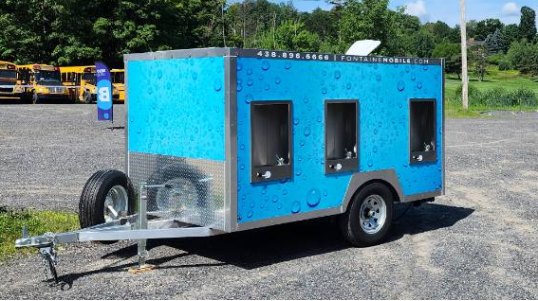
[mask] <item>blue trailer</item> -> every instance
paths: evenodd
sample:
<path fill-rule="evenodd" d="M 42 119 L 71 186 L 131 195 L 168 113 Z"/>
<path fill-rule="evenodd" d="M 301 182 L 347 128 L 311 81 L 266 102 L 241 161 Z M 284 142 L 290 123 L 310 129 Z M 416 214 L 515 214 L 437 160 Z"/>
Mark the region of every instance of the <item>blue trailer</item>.
<path fill-rule="evenodd" d="M 344 237 L 355 246 L 368 246 L 381 242 L 391 227 L 393 204 L 430 201 L 444 193 L 444 60 L 433 59 L 377 57 L 229 48 L 178 50 L 126 55 L 126 174 L 116 171 L 100 171 L 90 178 L 82 193 L 80 207 L 81 231 L 32 238 L 24 236 L 16 246 L 37 246 L 55 266 L 54 244 L 76 241 L 134 239 L 139 241 L 140 266 L 145 263 L 145 240 L 155 238 L 209 236 L 328 216 L 337 216 Z"/>

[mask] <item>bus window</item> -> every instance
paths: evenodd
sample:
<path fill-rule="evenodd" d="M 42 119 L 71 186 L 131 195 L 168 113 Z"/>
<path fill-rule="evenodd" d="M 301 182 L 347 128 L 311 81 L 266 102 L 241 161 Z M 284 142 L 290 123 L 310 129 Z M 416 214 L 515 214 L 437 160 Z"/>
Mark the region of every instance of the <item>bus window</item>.
<path fill-rule="evenodd" d="M 96 74 L 94 73 L 83 73 L 82 77 L 82 81 L 83 80 L 91 84 L 95 85 L 96 81 Z"/>
<path fill-rule="evenodd" d="M 9 79 L 17 79 L 17 71 L 15 70 L 0 70 L 0 78 Z"/>
<path fill-rule="evenodd" d="M 35 79 L 36 79 L 38 83 L 47 82 L 60 82 L 61 80 L 60 72 L 58 71 L 54 71 L 38 70 L 40 71 L 35 71 Z"/>
<path fill-rule="evenodd" d="M 124 82 L 124 72 L 116 72 L 112 73 L 112 79 L 113 83 L 119 84 L 123 84 Z"/>

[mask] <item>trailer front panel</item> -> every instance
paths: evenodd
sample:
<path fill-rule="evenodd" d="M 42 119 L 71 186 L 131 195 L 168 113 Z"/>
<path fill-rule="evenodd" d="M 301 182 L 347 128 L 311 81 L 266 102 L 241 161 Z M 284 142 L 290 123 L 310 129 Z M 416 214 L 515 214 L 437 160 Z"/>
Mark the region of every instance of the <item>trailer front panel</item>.
<path fill-rule="evenodd" d="M 128 139 L 127 162 L 129 176 L 136 185 L 143 183 L 156 185 L 167 184 L 168 188 L 148 190 L 148 210 L 164 212 L 181 221 L 202 226 L 209 226 L 215 229 L 224 229 L 225 119 L 224 57 L 205 57 L 200 58 L 166 59 L 148 59 L 127 61 L 128 113 L 127 135 Z"/>

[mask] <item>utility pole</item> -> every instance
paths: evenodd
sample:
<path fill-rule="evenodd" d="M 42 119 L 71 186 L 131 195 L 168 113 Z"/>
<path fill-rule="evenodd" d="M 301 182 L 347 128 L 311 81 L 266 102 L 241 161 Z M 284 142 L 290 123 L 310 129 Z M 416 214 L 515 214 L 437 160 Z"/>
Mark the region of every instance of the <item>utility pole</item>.
<path fill-rule="evenodd" d="M 462 105 L 464 109 L 468 109 L 469 107 L 468 91 L 469 87 L 468 71 L 467 48 L 467 40 L 466 21 L 465 4 L 465 0 L 460 0 L 460 4 L 461 22 L 460 26 L 461 30 L 461 40 L 462 62 Z"/>

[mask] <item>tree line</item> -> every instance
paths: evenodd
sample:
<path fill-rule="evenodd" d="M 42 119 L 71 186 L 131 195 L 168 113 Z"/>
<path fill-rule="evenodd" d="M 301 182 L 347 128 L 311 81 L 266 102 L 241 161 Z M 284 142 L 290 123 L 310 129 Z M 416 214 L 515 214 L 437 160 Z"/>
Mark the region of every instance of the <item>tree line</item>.
<path fill-rule="evenodd" d="M 342 53 L 357 39 L 375 39 L 383 42 L 376 54 L 390 56 L 433 57 L 446 57 L 448 71 L 456 73 L 461 68 L 460 49 L 460 29 L 439 21 L 434 23 L 421 23 L 418 17 L 407 15 L 404 7 L 389 10 L 389 0 L 329 0 L 333 5 L 331 10 L 317 9 L 311 12 L 299 12 L 291 2 L 278 4 L 263 0 L 246 0 L 239 2 L 220 0 L 7 0 L 0 2 L 0 59 L 23 63 L 40 62 L 61 65 L 89 64 L 101 59 L 112 66 L 122 65 L 122 55 L 128 53 L 199 47 L 234 47 Z M 538 47 L 536 43 L 535 11 L 523 6 L 521 23 L 517 25 L 506 25 L 496 19 L 469 22 L 467 26 L 469 38 L 484 43 L 477 43 L 479 51 L 475 49 L 470 50 L 474 62 L 482 60 L 531 73 L 538 73 Z"/>

